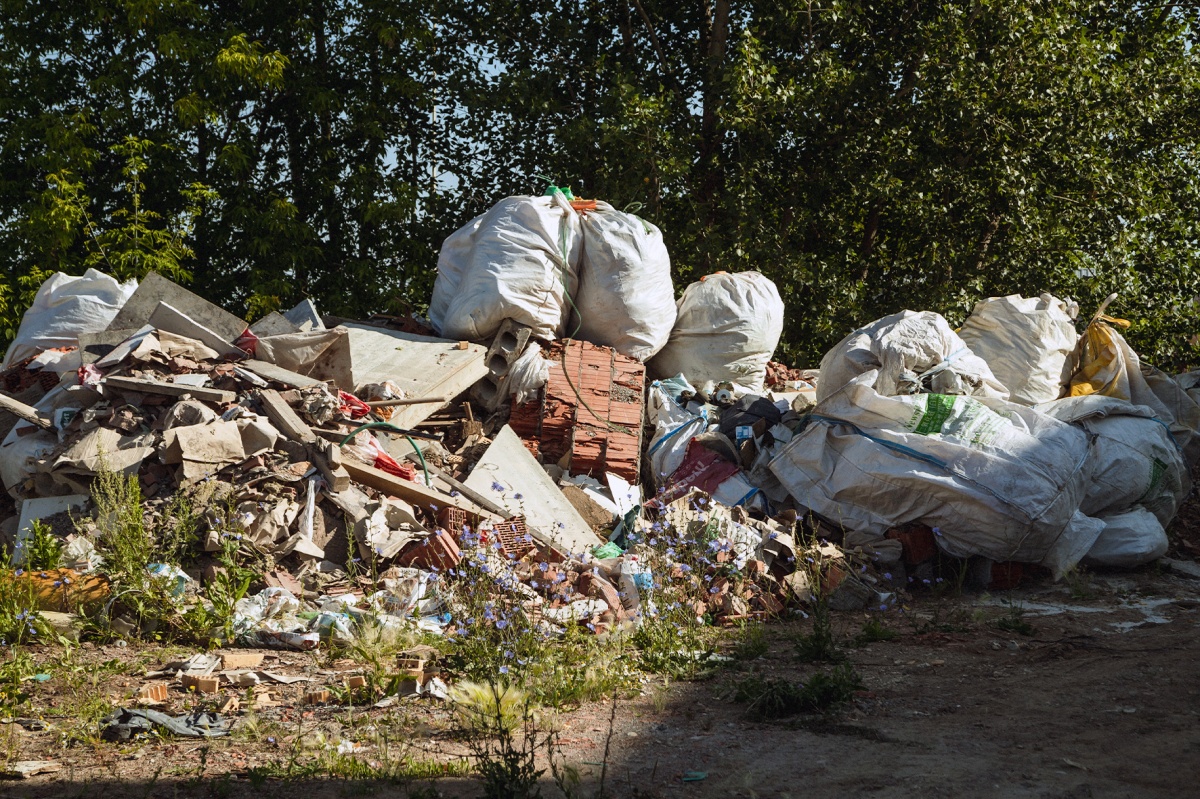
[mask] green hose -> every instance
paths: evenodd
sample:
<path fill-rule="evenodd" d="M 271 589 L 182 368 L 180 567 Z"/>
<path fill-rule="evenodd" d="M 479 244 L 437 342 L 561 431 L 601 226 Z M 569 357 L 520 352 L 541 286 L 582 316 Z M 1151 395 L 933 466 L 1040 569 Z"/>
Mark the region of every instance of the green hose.
<path fill-rule="evenodd" d="M 362 425 L 347 435 L 338 446 L 343 447 L 355 436 L 361 431 L 374 428 L 384 429 L 404 436 L 413 448 L 420 462 L 425 478 L 426 487 L 432 487 L 432 480 L 422 452 L 409 432 L 385 422 L 369 422 Z"/>

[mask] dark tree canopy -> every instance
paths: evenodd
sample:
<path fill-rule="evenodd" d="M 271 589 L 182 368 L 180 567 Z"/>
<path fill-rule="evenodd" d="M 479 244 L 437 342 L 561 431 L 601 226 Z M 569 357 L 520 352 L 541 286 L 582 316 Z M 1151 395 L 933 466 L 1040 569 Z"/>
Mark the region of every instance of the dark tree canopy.
<path fill-rule="evenodd" d="M 1011 293 L 1072 295 L 1089 314 L 1110 291 L 1122 294 L 1112 311 L 1135 321 L 1129 338 L 1148 358 L 1177 368 L 1196 360 L 1192 320 L 1200 290 L 1198 254 L 1198 9 L 1186 6 L 1098 2 L 711 2 L 511 0 L 400 2 L 393 0 L 79 0 L 67 3 L 0 0 L 0 334 L 11 332 L 45 271 L 96 267 L 124 276 L 157 268 L 250 318 L 311 295 L 323 310 L 345 316 L 423 306 L 431 292 L 439 244 L 451 231 L 504 195 L 542 191 L 548 180 L 621 207 L 636 204 L 666 235 L 679 286 L 712 270 L 759 269 L 777 282 L 789 308 L 783 356 L 808 366 L 851 328 L 904 308 L 937 310 L 958 322 L 982 296 Z"/>

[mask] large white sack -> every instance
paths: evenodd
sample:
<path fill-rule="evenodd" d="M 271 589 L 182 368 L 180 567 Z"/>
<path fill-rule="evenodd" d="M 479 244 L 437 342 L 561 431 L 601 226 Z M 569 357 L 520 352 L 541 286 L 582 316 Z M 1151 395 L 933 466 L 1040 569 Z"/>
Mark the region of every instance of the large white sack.
<path fill-rule="evenodd" d="M 120 283 L 113 278 L 94 269 L 88 269 L 83 276 L 73 276 L 57 271 L 41 285 L 30 308 L 25 312 L 16 336 L 6 353 L 0 368 L 5 368 L 50 348 L 78 346 L 78 338 L 81 334 L 98 332 L 105 329 L 137 288 L 137 280 Z"/>
<path fill-rule="evenodd" d="M 570 312 L 566 295 L 574 296 L 578 287 L 577 269 L 581 251 L 580 218 L 562 194 L 557 192 L 551 196 L 518 196 L 506 198 L 447 238 L 439 254 L 437 275 L 429 311 L 430 320 L 440 335 L 450 339 L 483 340 L 493 336 L 506 317 L 533 328 L 533 336 L 550 341 L 563 335 Z"/>
<path fill-rule="evenodd" d="M 1030 406 L 1058 399 L 1071 376 L 1069 360 L 1079 337 L 1073 321 L 1079 310 L 1076 303 L 1069 304 L 1044 292 L 1040 297 L 1023 298 L 1020 294 L 991 298 L 978 302 L 958 333 L 972 352 L 986 362 L 994 375 L 1010 392 L 1009 401 Z"/>
<path fill-rule="evenodd" d="M 1124 513 L 1102 518 L 1105 525 L 1100 535 L 1087 554 L 1086 560 L 1096 565 L 1133 568 L 1156 560 L 1166 554 L 1169 547 L 1169 540 L 1162 525 L 1154 514 L 1144 508 L 1138 507 Z"/>
<path fill-rule="evenodd" d="M 1190 489 L 1191 481 L 1182 453 L 1166 425 L 1156 417 L 1154 409 L 1099 395 L 1063 399 L 1039 406 L 1037 410 L 1084 429 L 1093 439 L 1086 493 L 1079 509 L 1089 516 L 1102 517 L 1125 512 L 1137 506 L 1147 508 L 1163 527 L 1170 522 Z"/>
<path fill-rule="evenodd" d="M 821 364 L 816 396 L 818 403 L 837 392 L 858 376 L 868 372 L 877 372 L 874 388 L 881 394 L 889 396 L 931 391 L 935 393 L 1006 399 L 1009 391 L 995 377 L 987 363 L 972 352 L 941 315 L 933 312 L 916 312 L 907 310 L 878 320 L 850 334 L 826 354 Z"/>
<path fill-rule="evenodd" d="M 668 253 L 658 228 L 634 215 L 621 212 L 604 202 L 597 202 L 596 209 L 582 212 L 581 224 L 583 241 L 578 292 L 574 299 L 577 313 L 567 329 L 579 338 L 600 345 L 611 346 L 624 355 L 643 361 L 655 355 L 666 343 L 676 320 L 676 307 Z"/>
<path fill-rule="evenodd" d="M 1026 407 L 998 400 L 944 395 L 883 396 L 870 387 L 879 376 L 873 371 L 863 374 L 818 405 L 809 426 L 784 447 L 769 467 L 796 502 L 849 530 L 882 536 L 891 528 L 918 522 L 937 528 L 938 546 L 954 557 L 981 555 L 994 560 L 1041 563 L 1060 576 L 1090 549 L 1103 524 L 1078 512 L 1086 487 L 1089 440 L 1083 431 Z"/>
<path fill-rule="evenodd" d="M 782 333 L 784 306 L 774 283 L 758 272 L 716 273 L 689 285 L 677 303 L 677 318 L 666 345 L 647 365 L 653 377 L 664 378 L 682 374 L 695 386 L 708 390 L 716 383 L 731 382 L 747 393 L 762 394 L 766 367 L 772 356 Z"/>

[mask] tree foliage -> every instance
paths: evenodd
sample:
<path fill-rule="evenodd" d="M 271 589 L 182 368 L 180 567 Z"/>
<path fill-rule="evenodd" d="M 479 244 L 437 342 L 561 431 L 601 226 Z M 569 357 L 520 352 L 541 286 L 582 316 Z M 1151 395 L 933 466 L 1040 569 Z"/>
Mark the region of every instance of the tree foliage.
<path fill-rule="evenodd" d="M 621 207 L 636 203 L 666 234 L 679 286 L 711 270 L 759 269 L 778 283 L 788 306 L 784 353 L 808 366 L 849 329 L 902 308 L 938 310 L 958 322 L 982 296 L 1011 293 L 1072 295 L 1089 312 L 1112 290 L 1122 294 L 1112 311 L 1132 318 L 1134 347 L 1165 365 L 1181 367 L 1195 358 L 1191 323 L 1200 286 L 1197 246 L 1197 10 L 1188 6 L 1029 0 L 924 3 L 914 0 L 696 1 L 435 0 L 425 5 L 381 0 L 300 0 L 235 4 L 198 0 L 82 0 L 66 4 L 0 0 L 0 328 L 13 327 L 23 300 L 45 270 L 79 271 L 90 264 L 126 275 L 162 256 L 193 276 L 193 289 L 250 316 L 312 295 L 326 312 L 349 315 L 424 304 L 432 285 L 438 247 L 447 234 L 505 194 L 541 191 L 545 177 Z"/>

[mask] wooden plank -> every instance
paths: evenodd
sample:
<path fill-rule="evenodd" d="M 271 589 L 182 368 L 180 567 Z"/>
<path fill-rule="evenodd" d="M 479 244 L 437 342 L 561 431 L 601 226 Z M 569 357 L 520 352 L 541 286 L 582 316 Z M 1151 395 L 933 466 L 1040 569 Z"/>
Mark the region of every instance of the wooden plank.
<path fill-rule="evenodd" d="M 452 497 L 439 491 L 393 475 L 365 464 L 353 458 L 348 457 L 343 460 L 343 464 L 353 480 L 387 494 L 424 508 L 433 513 L 445 507 L 457 507 L 471 514 L 480 516 L 486 519 L 494 519 L 494 515 L 462 498 Z"/>
<path fill-rule="evenodd" d="M 239 366 L 262 378 L 296 388 L 307 388 L 318 384 L 322 382 L 261 360 L 251 359 L 238 363 Z"/>
<path fill-rule="evenodd" d="M 264 412 L 275 427 L 289 439 L 307 444 L 316 442 L 316 436 L 306 423 L 298 416 L 277 391 L 270 389 L 263 389 L 259 394 L 260 403 Z"/>
<path fill-rule="evenodd" d="M 341 464 L 340 451 L 338 445 L 325 441 L 315 441 L 308 446 L 310 460 L 321 472 L 332 491 L 340 492 L 349 488 L 351 480 L 348 472 Z"/>
<path fill-rule="evenodd" d="M 368 406 L 373 408 L 380 407 L 405 406 L 409 405 L 430 404 L 438 403 L 443 404 L 447 403 L 453 399 L 453 397 L 438 396 L 439 397 L 394 399 L 365 402 Z"/>
<path fill-rule="evenodd" d="M 502 506 L 494 502 L 481 493 L 476 491 L 435 466 L 427 463 L 426 467 L 429 472 L 445 482 L 468 499 L 483 508 L 503 518 L 511 518 L 515 516 Z"/>
<path fill-rule="evenodd" d="M 4 394 L 0 394 L 0 409 L 7 410 L 19 418 L 32 423 L 47 430 L 53 430 L 54 426 L 52 420 L 44 416 L 33 407 Z"/>
<path fill-rule="evenodd" d="M 135 378 L 111 376 L 103 379 L 102 384 L 121 390 L 177 397 L 187 395 L 196 400 L 219 403 L 231 403 L 237 400 L 236 392 Z"/>

